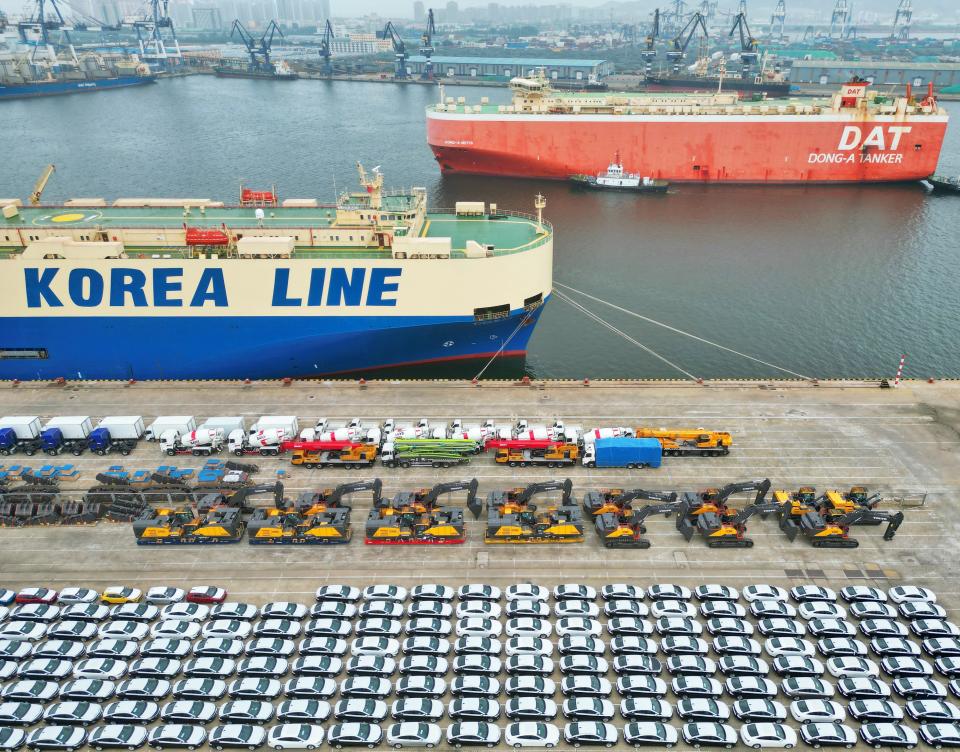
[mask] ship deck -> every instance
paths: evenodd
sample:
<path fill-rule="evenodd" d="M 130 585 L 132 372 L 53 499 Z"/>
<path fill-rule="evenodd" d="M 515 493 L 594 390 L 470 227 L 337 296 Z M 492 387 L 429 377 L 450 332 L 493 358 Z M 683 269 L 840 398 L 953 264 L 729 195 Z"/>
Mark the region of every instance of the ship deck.
<path fill-rule="evenodd" d="M 208 207 L 203 212 L 193 207 L 187 216 L 181 206 L 121 207 L 88 207 L 38 206 L 19 208 L 19 216 L 9 220 L 0 219 L 0 232 L 5 229 L 20 229 L 27 235 L 30 228 L 110 230 L 115 229 L 150 229 L 179 230 L 186 224 L 193 228 L 217 229 L 226 226 L 229 230 L 260 229 L 254 207 Z M 500 255 L 519 252 L 538 246 L 553 233 L 546 221 L 541 228 L 533 216 L 512 212 L 474 217 L 456 215 L 453 210 L 439 209 L 428 211 L 420 235 L 426 237 L 451 237 L 454 255 L 462 255 L 468 240 L 493 246 L 495 254 Z M 337 228 L 335 206 L 313 207 L 267 207 L 261 228 L 281 235 L 288 230 Z M 298 249 L 297 255 L 348 255 L 354 257 L 390 255 L 388 250 L 363 247 L 341 248 L 314 247 Z M 19 248 L 0 248 L 0 252 L 15 253 Z M 385 209 L 389 212 L 390 207 L 385 198 Z"/>

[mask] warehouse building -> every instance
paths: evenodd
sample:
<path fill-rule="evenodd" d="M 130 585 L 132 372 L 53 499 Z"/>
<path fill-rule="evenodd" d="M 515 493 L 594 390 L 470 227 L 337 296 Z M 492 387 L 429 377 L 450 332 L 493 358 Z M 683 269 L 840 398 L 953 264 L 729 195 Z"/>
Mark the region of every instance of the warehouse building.
<path fill-rule="evenodd" d="M 544 68 L 549 78 L 560 82 L 587 81 L 593 79 L 601 80 L 613 72 L 613 65 L 606 60 L 590 59 L 528 58 L 461 57 L 456 56 L 432 56 L 435 74 L 439 77 L 507 81 L 516 76 L 529 75 L 537 68 Z M 422 72 L 426 62 L 426 57 L 416 55 L 408 58 L 408 69 L 411 75 L 418 75 Z"/>
<path fill-rule="evenodd" d="M 793 62 L 790 74 L 791 82 L 797 84 L 841 84 L 857 76 L 879 86 L 888 85 L 922 87 L 932 82 L 937 89 L 960 85 L 960 63 L 924 62 L 877 61 L 821 60 L 797 60 Z"/>

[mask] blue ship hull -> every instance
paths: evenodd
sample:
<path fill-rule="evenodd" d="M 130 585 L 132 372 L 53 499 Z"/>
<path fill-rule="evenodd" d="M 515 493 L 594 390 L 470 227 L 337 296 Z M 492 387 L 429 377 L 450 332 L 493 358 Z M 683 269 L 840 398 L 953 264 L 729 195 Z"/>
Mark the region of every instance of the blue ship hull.
<path fill-rule="evenodd" d="M 20 98 L 28 98 L 90 92 L 108 89 L 123 88 L 142 85 L 155 82 L 156 78 L 152 76 L 131 75 L 100 79 L 75 81 L 65 81 L 37 82 L 22 84 L 0 84 L 0 100 Z"/>
<path fill-rule="evenodd" d="M 45 317 L 4 319 L 4 332 L 0 333 L 0 348 L 43 349 L 45 359 L 0 359 L 0 379 L 43 380 L 61 377 L 68 379 L 267 379 L 287 377 L 315 377 L 342 374 L 375 375 L 378 370 L 463 360 L 488 359 L 500 350 L 500 357 L 525 356 L 527 344 L 542 311 L 543 305 L 531 312 L 518 309 L 505 318 L 481 321 L 458 317 L 131 317 Z"/>

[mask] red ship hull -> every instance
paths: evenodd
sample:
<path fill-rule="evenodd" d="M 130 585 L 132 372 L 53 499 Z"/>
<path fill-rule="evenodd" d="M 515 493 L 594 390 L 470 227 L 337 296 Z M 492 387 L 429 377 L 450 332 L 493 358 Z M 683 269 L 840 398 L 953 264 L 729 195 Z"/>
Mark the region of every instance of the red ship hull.
<path fill-rule="evenodd" d="M 935 173 L 948 120 L 944 114 L 904 119 L 891 116 L 852 117 L 842 114 L 822 116 L 782 115 L 664 115 L 484 114 L 429 111 L 427 122 L 427 140 L 443 172 L 567 180 L 573 174 L 594 174 L 604 169 L 615 152 L 619 152 L 623 164 L 645 176 L 677 182 L 758 183 L 845 183 L 915 181 Z"/>

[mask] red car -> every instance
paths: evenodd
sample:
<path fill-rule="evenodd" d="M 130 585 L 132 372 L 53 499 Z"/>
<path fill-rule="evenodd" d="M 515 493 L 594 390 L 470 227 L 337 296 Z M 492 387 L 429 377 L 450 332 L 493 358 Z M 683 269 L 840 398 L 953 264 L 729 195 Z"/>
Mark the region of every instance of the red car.
<path fill-rule="evenodd" d="M 190 589 L 186 597 L 186 601 L 197 603 L 220 603 L 224 602 L 228 594 L 225 589 L 214 586 L 198 586 Z"/>
<path fill-rule="evenodd" d="M 23 604 L 37 603 L 42 604 L 51 604 L 56 603 L 58 599 L 58 595 L 57 591 L 46 588 L 25 588 L 16 595 L 15 602 Z"/>

